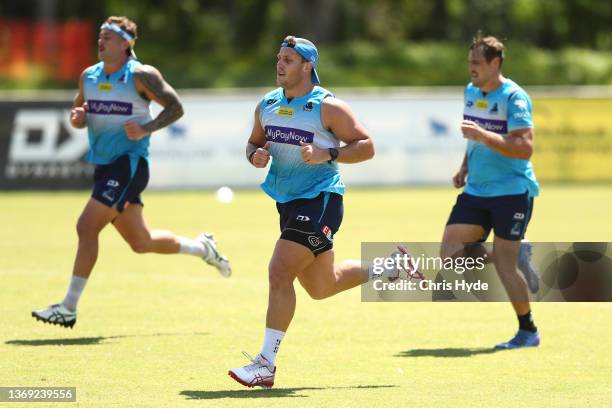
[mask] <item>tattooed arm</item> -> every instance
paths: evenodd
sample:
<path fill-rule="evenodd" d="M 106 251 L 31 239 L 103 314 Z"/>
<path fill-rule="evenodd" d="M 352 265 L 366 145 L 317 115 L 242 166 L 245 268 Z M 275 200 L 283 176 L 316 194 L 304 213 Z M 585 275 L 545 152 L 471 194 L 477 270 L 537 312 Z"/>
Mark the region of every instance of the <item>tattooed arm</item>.
<path fill-rule="evenodd" d="M 183 114 L 183 110 L 182 105 L 176 92 L 163 78 L 160 72 L 154 67 L 147 65 L 143 65 L 135 70 L 134 74 L 136 90 L 142 95 L 148 99 L 156 102 L 165 108 L 152 120 L 144 124 L 140 125 L 132 121 L 127 122 L 124 126 L 129 139 L 134 140 L 138 140 L 147 135 L 153 132 L 169 125 L 179 119 Z"/>

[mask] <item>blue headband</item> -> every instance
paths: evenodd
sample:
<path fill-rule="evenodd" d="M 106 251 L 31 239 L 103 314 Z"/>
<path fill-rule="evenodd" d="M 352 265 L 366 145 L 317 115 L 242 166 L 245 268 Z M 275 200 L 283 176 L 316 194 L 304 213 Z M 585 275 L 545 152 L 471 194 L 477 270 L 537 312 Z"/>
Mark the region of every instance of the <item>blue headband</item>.
<path fill-rule="evenodd" d="M 316 69 L 318 62 L 319 57 L 317 48 L 313 43 L 308 40 L 301 38 L 295 38 L 295 43 L 291 43 L 284 41 L 281 43 L 281 47 L 285 47 L 292 48 L 305 59 L 313 64 L 313 68 L 311 77 L 312 83 L 316 84 L 320 84 L 319 76 L 318 75 Z"/>

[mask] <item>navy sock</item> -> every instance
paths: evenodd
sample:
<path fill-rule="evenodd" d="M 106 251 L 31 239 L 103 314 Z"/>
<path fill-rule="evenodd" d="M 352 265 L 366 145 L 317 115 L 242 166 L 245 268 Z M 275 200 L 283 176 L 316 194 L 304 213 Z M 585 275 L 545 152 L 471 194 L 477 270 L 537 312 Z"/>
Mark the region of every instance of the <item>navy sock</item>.
<path fill-rule="evenodd" d="M 530 310 L 527 314 L 523 315 L 518 315 L 519 327 L 520 330 L 524 330 L 532 332 L 536 332 L 537 328 L 534 324 L 534 323 L 531 312 Z"/>

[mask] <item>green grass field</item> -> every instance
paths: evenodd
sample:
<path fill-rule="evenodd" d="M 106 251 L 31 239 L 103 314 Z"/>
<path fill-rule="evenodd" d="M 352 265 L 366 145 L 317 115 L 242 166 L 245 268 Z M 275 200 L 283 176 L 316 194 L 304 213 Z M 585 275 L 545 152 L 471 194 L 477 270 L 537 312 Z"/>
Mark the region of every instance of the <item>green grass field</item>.
<path fill-rule="evenodd" d="M 222 249 L 233 260 L 234 276 L 228 281 L 193 257 L 133 254 L 111 227 L 102 234 L 100 258 L 80 303 L 78 323 L 73 330 L 41 324 L 30 317 L 30 310 L 62 300 L 68 282 L 76 245 L 75 222 L 88 196 L 86 192 L 54 193 L 1 193 L 0 198 L 0 270 L 2 318 L 0 322 L 0 386 L 76 386 L 78 407 L 179 406 L 365 406 L 439 406 L 561 407 L 610 406 L 612 399 L 612 304 L 534 304 L 534 314 L 544 340 L 540 348 L 492 353 L 491 346 L 512 336 L 516 323 L 508 303 L 361 303 L 359 289 L 322 301 L 312 301 L 300 287 L 296 316 L 279 352 L 277 381 L 273 390 L 246 390 L 227 376 L 227 369 L 245 364 L 241 350 L 257 354 L 263 337 L 267 287 L 267 263 L 278 232 L 274 204 L 259 191 L 238 191 L 232 205 L 217 204 L 211 192 L 144 194 L 149 225 L 192 237 L 203 230 L 214 231 Z M 359 258 L 360 241 L 438 241 L 456 193 L 449 189 L 348 190 L 344 223 L 336 238 L 337 258 Z M 612 193 L 610 186 L 575 187 L 544 186 L 527 236 L 533 241 L 612 241 L 612 218 L 609 212 Z"/>

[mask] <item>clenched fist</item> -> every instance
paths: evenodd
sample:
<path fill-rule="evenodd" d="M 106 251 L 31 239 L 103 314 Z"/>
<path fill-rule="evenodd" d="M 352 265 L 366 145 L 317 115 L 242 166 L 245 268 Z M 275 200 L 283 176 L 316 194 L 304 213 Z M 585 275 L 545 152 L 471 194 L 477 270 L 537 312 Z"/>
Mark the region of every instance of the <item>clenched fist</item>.
<path fill-rule="evenodd" d="M 88 108 L 86 101 L 81 107 L 75 107 L 71 110 L 70 115 L 70 122 L 73 127 L 78 128 L 82 128 L 86 126 L 86 115 Z"/>
<path fill-rule="evenodd" d="M 124 128 L 128 138 L 133 141 L 137 141 L 148 135 L 148 132 L 142 128 L 139 124 L 133 121 L 129 121 L 124 124 Z"/>
<path fill-rule="evenodd" d="M 322 149 L 317 147 L 312 144 L 308 144 L 300 141 L 301 151 L 301 155 L 304 163 L 309 164 L 319 164 L 323 162 L 327 161 L 331 158 L 327 149 Z"/>
<path fill-rule="evenodd" d="M 468 172 L 466 168 L 462 167 L 454 176 L 452 179 L 454 187 L 456 188 L 460 188 L 466 185 L 466 177 Z"/>
<path fill-rule="evenodd" d="M 257 168 L 262 168 L 266 167 L 270 159 L 270 154 L 269 149 L 272 144 L 268 141 L 263 147 L 259 147 L 253 154 L 251 159 L 251 163 Z"/>

